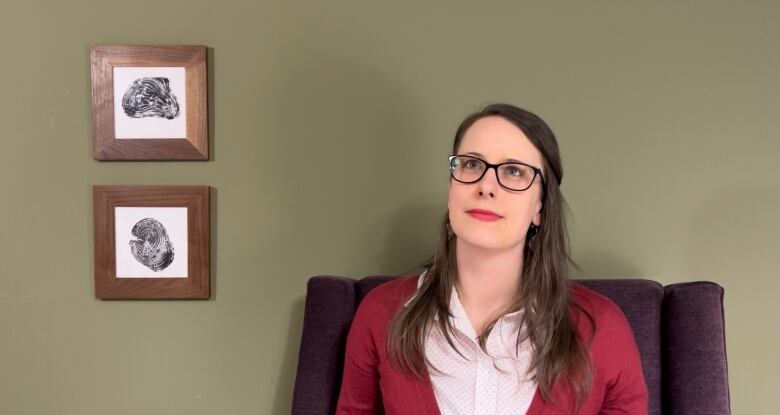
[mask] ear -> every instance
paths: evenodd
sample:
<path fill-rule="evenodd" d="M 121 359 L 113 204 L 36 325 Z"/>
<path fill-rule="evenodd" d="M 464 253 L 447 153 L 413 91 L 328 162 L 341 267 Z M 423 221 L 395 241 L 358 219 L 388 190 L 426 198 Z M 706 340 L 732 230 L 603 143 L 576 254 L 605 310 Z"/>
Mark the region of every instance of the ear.
<path fill-rule="evenodd" d="M 451 199 L 451 194 L 452 180 L 449 180 L 448 183 L 447 203 L 447 205 L 448 213 L 451 209 L 451 205 L 450 207 Z"/>
<path fill-rule="evenodd" d="M 538 203 L 537 201 L 536 212 L 532 219 L 532 223 L 537 226 L 540 226 L 541 222 L 541 217 L 542 203 L 540 200 Z"/>

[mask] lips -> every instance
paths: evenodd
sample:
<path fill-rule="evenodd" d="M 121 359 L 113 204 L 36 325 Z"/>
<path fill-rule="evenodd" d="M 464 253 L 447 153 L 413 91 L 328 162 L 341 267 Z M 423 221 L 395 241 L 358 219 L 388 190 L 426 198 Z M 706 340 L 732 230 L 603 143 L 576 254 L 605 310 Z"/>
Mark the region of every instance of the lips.
<path fill-rule="evenodd" d="M 479 209 L 471 209 L 466 212 L 471 216 L 479 220 L 486 221 L 494 221 L 502 218 L 503 217 L 494 212 L 489 210 Z"/>

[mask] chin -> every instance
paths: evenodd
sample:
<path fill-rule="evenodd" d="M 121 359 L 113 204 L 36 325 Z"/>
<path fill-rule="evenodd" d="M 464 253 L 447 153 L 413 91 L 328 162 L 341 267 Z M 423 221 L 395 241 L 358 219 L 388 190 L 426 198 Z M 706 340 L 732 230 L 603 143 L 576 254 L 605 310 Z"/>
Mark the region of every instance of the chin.
<path fill-rule="evenodd" d="M 503 250 L 510 249 L 517 244 L 501 235 L 495 235 L 489 232 L 482 231 L 480 232 L 466 232 L 463 234 L 458 234 L 458 243 L 463 243 L 485 250 Z"/>

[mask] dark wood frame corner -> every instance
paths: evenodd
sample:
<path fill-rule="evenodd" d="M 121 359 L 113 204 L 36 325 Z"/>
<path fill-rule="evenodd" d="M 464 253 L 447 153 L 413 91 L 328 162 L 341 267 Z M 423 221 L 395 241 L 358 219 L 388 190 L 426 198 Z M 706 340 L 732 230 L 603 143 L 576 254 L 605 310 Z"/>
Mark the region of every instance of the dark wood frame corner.
<path fill-rule="evenodd" d="M 209 160 L 208 138 L 207 71 L 207 46 L 163 46 L 119 45 L 92 45 L 90 49 L 91 71 L 93 154 L 94 159 L 102 161 L 113 160 Z M 132 66 L 155 67 L 185 67 L 186 121 L 186 139 L 115 139 L 114 112 L 113 67 L 132 67 Z"/>
<path fill-rule="evenodd" d="M 210 188 L 206 186 L 110 186 L 94 185 L 93 195 L 95 286 L 95 297 L 102 299 L 208 299 L 210 295 Z M 187 207 L 188 249 L 188 278 L 116 278 L 115 229 L 114 207 Z"/>

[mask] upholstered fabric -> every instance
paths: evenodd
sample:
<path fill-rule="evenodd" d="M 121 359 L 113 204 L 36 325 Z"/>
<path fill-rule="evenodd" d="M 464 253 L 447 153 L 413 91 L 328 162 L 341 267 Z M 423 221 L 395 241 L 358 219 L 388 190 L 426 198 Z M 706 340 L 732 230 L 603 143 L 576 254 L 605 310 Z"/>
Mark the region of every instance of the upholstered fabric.
<path fill-rule="evenodd" d="M 345 341 L 357 304 L 354 281 L 346 278 L 333 277 L 315 278 L 310 279 L 308 283 L 302 336 L 293 406 L 293 414 L 333 414 L 338 397 L 342 376 Z"/>
<path fill-rule="evenodd" d="M 649 414 L 730 414 L 723 310 L 723 289 L 713 282 L 695 282 L 676 284 L 665 287 L 654 281 L 634 279 L 594 279 L 575 281 L 608 297 L 620 307 L 630 324 L 641 355 L 643 370 L 649 393 Z M 309 279 L 293 402 L 293 414 L 324 415 L 334 413 L 340 387 L 345 342 L 352 318 L 359 303 L 370 290 L 394 277 L 376 276 L 356 280 L 344 277 L 319 276 Z"/>
<path fill-rule="evenodd" d="M 675 414 L 727 414 L 730 402 L 727 367 L 724 322 L 723 297 L 724 291 L 719 285 L 707 282 L 691 282 L 670 285 L 665 288 L 662 321 L 662 346 L 664 382 L 664 413 Z"/>

